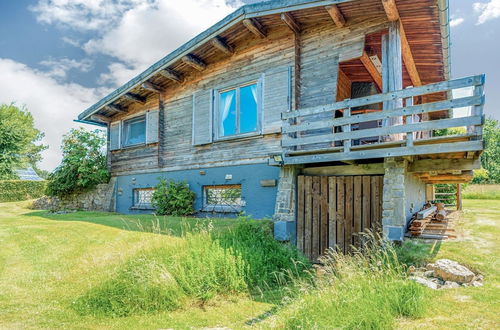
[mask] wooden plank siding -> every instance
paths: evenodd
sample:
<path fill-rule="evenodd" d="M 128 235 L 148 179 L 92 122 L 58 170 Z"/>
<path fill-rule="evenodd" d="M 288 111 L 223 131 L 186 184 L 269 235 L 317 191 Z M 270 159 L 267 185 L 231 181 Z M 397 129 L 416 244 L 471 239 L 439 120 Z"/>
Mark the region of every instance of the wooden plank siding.
<path fill-rule="evenodd" d="M 137 150 L 121 150 L 112 152 L 111 170 L 113 175 L 152 172 L 156 170 L 177 170 L 216 166 L 261 163 L 266 163 L 270 154 L 281 153 L 280 127 L 274 127 L 268 131 L 263 127 L 265 134 L 252 137 L 214 142 L 194 147 L 192 143 L 193 117 L 193 94 L 239 82 L 246 82 L 246 76 L 250 80 L 271 69 L 286 66 L 295 67 L 295 38 L 288 28 L 283 24 L 271 28 L 264 39 L 253 37 L 249 38 L 244 47 L 235 47 L 235 53 L 231 56 L 220 57 L 216 63 L 209 62 L 204 71 L 191 70 L 189 75 L 183 77 L 182 83 L 170 82 L 168 91 L 161 94 L 162 105 L 160 142 L 156 147 L 156 157 L 148 145 L 144 147 L 143 156 L 136 158 Z M 302 73 L 299 81 L 301 89 L 300 106 L 319 105 L 336 101 L 339 58 L 343 60 L 360 56 L 363 50 L 365 33 L 386 28 L 387 22 L 382 14 L 372 17 L 356 17 L 349 24 L 349 29 L 339 29 L 331 20 L 318 24 L 306 25 L 300 35 L 300 65 Z M 133 103 L 121 105 L 129 107 L 127 113 L 119 113 L 113 116 L 113 121 L 121 120 L 148 110 L 160 107 L 158 94 L 151 94 L 144 105 Z"/>
<path fill-rule="evenodd" d="M 352 247 L 359 247 L 362 241 L 359 234 L 364 231 L 381 232 L 381 216 L 383 175 L 369 176 L 309 176 L 299 175 L 298 180 L 298 196 L 299 206 L 297 210 L 297 248 L 313 261 L 317 261 L 320 256 L 324 254 L 327 249 L 336 249 L 343 253 L 353 253 Z M 306 228 L 303 235 L 302 228 Z"/>

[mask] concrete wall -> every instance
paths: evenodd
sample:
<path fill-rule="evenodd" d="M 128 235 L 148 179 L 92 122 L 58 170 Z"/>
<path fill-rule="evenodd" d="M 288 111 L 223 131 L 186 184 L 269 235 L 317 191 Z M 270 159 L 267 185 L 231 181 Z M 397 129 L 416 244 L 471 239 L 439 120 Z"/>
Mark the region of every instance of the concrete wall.
<path fill-rule="evenodd" d="M 184 180 L 188 182 L 191 190 L 195 192 L 196 196 L 195 203 L 195 210 L 200 211 L 203 205 L 203 187 L 207 185 L 220 185 L 241 184 L 242 188 L 242 197 L 246 205 L 242 207 L 242 211 L 256 219 L 272 217 L 274 213 L 280 169 L 266 164 L 256 164 L 252 165 L 245 165 L 209 168 L 204 168 L 193 170 L 189 170 L 117 176 L 116 211 L 120 213 L 151 213 L 151 210 L 135 210 L 130 208 L 133 206 L 133 189 L 140 188 L 154 187 L 158 182 L 160 178 L 171 179 L 178 181 Z M 261 180 L 276 180 L 276 186 L 264 187 L 261 184 Z M 221 213 L 220 216 L 235 216 L 237 213 Z M 226 175 L 231 175 L 232 179 L 226 180 Z"/>

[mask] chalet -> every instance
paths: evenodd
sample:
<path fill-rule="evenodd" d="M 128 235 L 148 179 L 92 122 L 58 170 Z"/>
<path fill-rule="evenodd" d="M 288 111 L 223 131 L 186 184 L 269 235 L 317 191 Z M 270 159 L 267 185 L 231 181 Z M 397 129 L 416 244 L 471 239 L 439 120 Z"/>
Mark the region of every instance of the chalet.
<path fill-rule="evenodd" d="M 317 256 L 327 247 L 336 245 L 343 249 L 356 241 L 356 232 L 382 226 L 384 235 L 392 240 L 402 240 L 409 219 L 432 195 L 432 184 L 466 182 L 472 178 L 472 170 L 479 167 L 479 156 L 483 148 L 482 134 L 484 94 L 484 75 L 450 80 L 449 0 L 276 0 L 244 6 L 171 53 L 79 115 L 79 121 L 108 127 L 108 165 L 114 178 L 116 211 L 124 213 L 151 212 L 150 197 L 160 177 L 186 181 L 196 194 L 195 209 L 202 214 L 229 215 L 244 212 L 256 218 L 273 217 L 278 239 L 292 238 L 307 255 Z M 464 134 L 439 136 L 434 131 L 454 127 L 466 127 Z M 470 96 L 453 98 L 453 90 L 467 87 L 472 91 Z M 469 116 L 454 118 L 452 109 L 470 107 Z"/>

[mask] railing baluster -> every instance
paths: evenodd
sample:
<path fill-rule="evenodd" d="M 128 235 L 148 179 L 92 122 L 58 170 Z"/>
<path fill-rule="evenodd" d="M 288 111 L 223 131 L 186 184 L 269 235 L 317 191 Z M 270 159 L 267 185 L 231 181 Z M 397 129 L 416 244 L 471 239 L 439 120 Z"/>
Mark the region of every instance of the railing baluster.
<path fill-rule="evenodd" d="M 414 138 L 414 133 L 412 132 L 407 132 L 406 135 L 406 146 L 413 146 Z M 410 97 L 405 99 L 405 107 L 409 107 L 413 106 L 413 97 Z M 407 115 L 406 117 L 406 121 L 405 125 L 407 125 L 413 123 L 413 115 Z M 412 87 L 407 87 L 410 88 Z"/>
<path fill-rule="evenodd" d="M 343 141 L 344 151 L 346 153 L 350 151 L 351 145 L 351 139 L 347 139 Z M 351 108 L 349 107 L 345 109 L 344 110 L 344 117 L 350 117 L 351 115 Z M 343 132 L 351 132 L 351 124 L 349 124 L 343 126 Z"/>

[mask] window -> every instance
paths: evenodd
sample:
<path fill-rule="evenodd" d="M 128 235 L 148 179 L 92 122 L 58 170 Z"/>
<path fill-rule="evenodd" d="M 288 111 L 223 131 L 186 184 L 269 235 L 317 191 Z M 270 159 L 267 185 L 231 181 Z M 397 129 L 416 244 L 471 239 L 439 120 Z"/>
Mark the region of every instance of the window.
<path fill-rule="evenodd" d="M 130 146 L 145 143 L 146 139 L 146 116 L 142 115 L 125 121 L 123 123 L 123 146 Z"/>
<path fill-rule="evenodd" d="M 239 212 L 244 204 L 241 194 L 241 185 L 216 185 L 212 186 L 204 186 L 204 211 L 225 212 Z"/>
<path fill-rule="evenodd" d="M 218 137 L 220 138 L 249 133 L 258 132 L 258 96 L 257 83 L 253 83 L 251 84 L 243 85 L 236 88 L 220 91 L 218 94 L 218 111 L 217 115 L 218 121 Z"/>
<path fill-rule="evenodd" d="M 154 188 L 138 188 L 133 190 L 134 193 L 133 197 L 134 203 L 133 208 L 148 209 L 152 209 L 152 207 L 151 203 L 153 194 L 155 190 Z"/>

